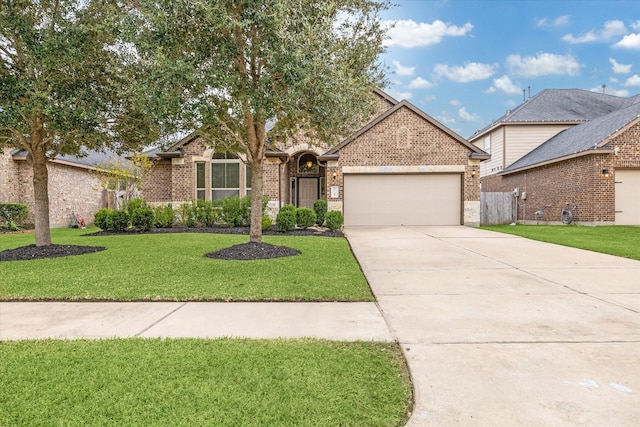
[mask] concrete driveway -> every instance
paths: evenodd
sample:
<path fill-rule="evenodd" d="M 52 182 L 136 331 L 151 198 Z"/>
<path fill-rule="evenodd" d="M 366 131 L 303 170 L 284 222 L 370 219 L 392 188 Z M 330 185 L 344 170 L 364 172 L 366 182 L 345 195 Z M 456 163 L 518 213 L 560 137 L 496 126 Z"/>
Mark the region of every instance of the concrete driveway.
<path fill-rule="evenodd" d="M 409 426 L 640 426 L 640 262 L 467 227 L 391 227 L 387 228 L 351 228 L 345 233 L 378 300 L 387 323 L 404 350 L 414 381 L 416 404 Z"/>

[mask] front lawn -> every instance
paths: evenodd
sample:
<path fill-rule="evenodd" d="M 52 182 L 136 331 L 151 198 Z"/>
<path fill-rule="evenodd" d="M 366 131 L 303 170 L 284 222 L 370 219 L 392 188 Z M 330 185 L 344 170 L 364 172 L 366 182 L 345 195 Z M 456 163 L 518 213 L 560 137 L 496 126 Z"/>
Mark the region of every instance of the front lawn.
<path fill-rule="evenodd" d="M 203 257 L 207 253 L 248 241 L 248 236 L 201 233 L 150 234 L 106 236 L 81 236 L 98 229 L 52 229 L 52 243 L 66 245 L 105 246 L 107 250 L 85 255 L 25 261 L 0 261 L 0 300 L 35 300 L 42 299 L 65 300 L 238 300 L 329 301 L 374 301 L 373 296 L 346 239 L 309 236 L 264 236 L 264 242 L 298 249 L 303 253 L 297 256 L 251 261 L 228 261 Z M 33 233 L 0 235 L 0 251 L 34 243 Z"/>
<path fill-rule="evenodd" d="M 230 339 L 209 340 L 189 339 L 125 339 L 127 340 L 71 341 L 51 340 L 0 342 L 0 379 L 0 425 L 15 426 L 39 425 L 188 426 L 400 426 L 406 423 L 411 404 L 411 387 L 405 363 L 397 344 L 375 343 L 349 343 L 307 340 L 252 340 Z"/>
<path fill-rule="evenodd" d="M 640 260 L 640 227 L 626 226 L 569 226 L 519 225 L 513 226 L 503 225 L 483 226 L 484 229 L 506 233 L 546 242 L 604 253 L 617 256 Z"/>

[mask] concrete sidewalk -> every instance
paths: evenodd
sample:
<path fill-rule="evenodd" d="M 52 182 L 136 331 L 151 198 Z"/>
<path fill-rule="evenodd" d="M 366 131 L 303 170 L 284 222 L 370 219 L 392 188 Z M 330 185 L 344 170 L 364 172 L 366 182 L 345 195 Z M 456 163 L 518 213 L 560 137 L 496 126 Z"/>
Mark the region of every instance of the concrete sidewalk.
<path fill-rule="evenodd" d="M 459 227 L 391 227 L 372 229 L 348 229 L 347 236 L 394 335 L 399 339 L 413 377 L 416 405 L 408 426 L 630 426 L 639 426 L 640 419 L 640 262 L 471 228 Z"/>
<path fill-rule="evenodd" d="M 228 337 L 269 338 L 285 337 L 290 338 L 309 337 L 334 340 L 394 341 L 376 303 L 296 303 L 276 302 L 272 303 L 176 302 L 131 303 L 97 302 L 0 302 L 0 339 L 62 338 L 66 339 L 85 338 L 136 337 L 198 337 L 205 338 Z"/>

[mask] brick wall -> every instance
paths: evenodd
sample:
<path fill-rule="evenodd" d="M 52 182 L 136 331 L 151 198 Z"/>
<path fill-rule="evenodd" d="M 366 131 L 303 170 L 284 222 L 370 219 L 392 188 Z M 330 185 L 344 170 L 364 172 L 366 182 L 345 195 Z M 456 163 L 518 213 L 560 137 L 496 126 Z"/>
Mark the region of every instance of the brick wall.
<path fill-rule="evenodd" d="M 577 207 L 573 212 L 574 222 L 597 223 L 607 223 L 615 221 L 615 195 L 613 174 L 605 178 L 601 173 L 602 168 L 612 168 L 612 154 L 583 156 L 505 176 L 494 175 L 482 178 L 482 192 L 511 192 L 516 188 L 520 188 L 520 193 L 526 192 L 526 200 L 518 199 L 518 221 L 536 221 L 535 211 L 542 210 L 544 214 L 540 221 L 558 222 L 561 218 L 561 211 L 568 203 L 570 208 Z"/>
<path fill-rule="evenodd" d="M 98 179 L 87 169 L 49 162 L 48 166 L 49 182 L 48 180 L 50 223 L 52 227 L 67 227 L 71 221 L 71 212 L 73 211 L 83 216 L 88 223 L 92 223 L 94 214 L 97 210 L 106 206 L 106 197 Z M 17 202 L 27 204 L 30 214 L 28 221 L 33 222 L 34 200 L 32 178 L 32 168 L 25 160 L 16 162 L 18 171 L 17 175 L 20 195 Z"/>
<path fill-rule="evenodd" d="M 442 166 L 465 165 L 464 196 L 464 201 L 479 201 L 479 164 L 470 164 L 468 157 L 470 149 L 460 143 L 449 135 L 422 118 L 408 108 L 404 107 L 400 109 L 344 147 L 340 152 L 339 162 L 329 164 L 327 175 L 327 186 L 340 185 L 340 195 L 343 195 L 343 182 L 342 167 L 349 166 L 410 166 L 427 165 Z M 339 200 L 329 198 L 328 201 L 335 202 Z"/>
<path fill-rule="evenodd" d="M 20 194 L 17 176 L 18 176 L 18 168 L 10 153 L 12 149 L 7 148 L 0 150 L 0 203 L 17 203 L 20 198 Z"/>
<path fill-rule="evenodd" d="M 171 160 L 159 160 L 155 162 L 150 173 L 142 180 L 141 189 L 142 197 L 146 199 L 148 202 L 159 203 L 167 203 L 171 202 Z"/>

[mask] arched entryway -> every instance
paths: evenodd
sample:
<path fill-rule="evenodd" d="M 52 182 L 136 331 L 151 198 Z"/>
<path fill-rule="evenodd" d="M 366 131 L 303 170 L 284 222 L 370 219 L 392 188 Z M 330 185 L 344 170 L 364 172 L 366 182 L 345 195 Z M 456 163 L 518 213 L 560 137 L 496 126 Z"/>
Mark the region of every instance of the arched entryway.
<path fill-rule="evenodd" d="M 304 207 L 313 208 L 314 203 L 318 200 L 325 198 L 326 189 L 325 166 L 319 162 L 316 154 L 312 152 L 304 152 L 297 155 L 293 156 L 289 165 L 290 186 L 289 193 L 289 203 L 299 207 Z"/>

